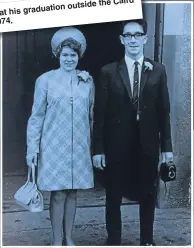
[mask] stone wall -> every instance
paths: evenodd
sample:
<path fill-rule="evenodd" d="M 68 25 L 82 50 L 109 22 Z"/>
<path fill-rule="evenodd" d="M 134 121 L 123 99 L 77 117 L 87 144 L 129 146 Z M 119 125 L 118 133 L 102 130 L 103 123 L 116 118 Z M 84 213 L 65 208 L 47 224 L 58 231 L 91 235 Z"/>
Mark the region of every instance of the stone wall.
<path fill-rule="evenodd" d="M 188 204 L 189 181 L 191 168 L 191 93 L 191 4 L 187 3 L 183 4 L 181 3 L 175 4 L 165 3 L 164 21 L 163 52 L 162 62 L 166 67 L 168 78 L 168 83 L 171 106 L 171 118 L 172 136 L 174 155 L 174 161 L 177 167 L 177 181 L 167 184 L 168 188 L 168 193 L 165 199 L 163 197 L 164 187 L 161 183 L 160 202 L 162 207 L 180 207 Z"/>

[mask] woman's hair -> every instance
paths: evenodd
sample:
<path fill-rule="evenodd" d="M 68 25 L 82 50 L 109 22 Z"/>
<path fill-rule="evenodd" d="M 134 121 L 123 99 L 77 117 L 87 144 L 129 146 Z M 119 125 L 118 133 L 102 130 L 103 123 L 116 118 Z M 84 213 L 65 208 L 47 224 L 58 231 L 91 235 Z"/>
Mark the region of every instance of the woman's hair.
<path fill-rule="evenodd" d="M 68 47 L 70 48 L 78 54 L 79 60 L 81 56 L 81 44 L 72 38 L 68 38 L 66 39 L 58 46 L 56 50 L 57 56 L 58 59 L 60 55 L 62 51 L 62 50 L 64 47 Z"/>

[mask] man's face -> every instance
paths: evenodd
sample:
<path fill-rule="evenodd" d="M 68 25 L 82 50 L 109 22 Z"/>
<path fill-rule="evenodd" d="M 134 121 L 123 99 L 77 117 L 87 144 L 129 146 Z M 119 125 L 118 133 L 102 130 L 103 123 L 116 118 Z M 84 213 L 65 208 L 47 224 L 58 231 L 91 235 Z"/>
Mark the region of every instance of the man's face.
<path fill-rule="evenodd" d="M 147 35 L 144 34 L 143 27 L 137 23 L 133 22 L 129 23 L 124 26 L 123 33 L 120 37 L 121 43 L 124 45 L 125 49 L 125 54 L 130 57 L 133 58 L 140 58 L 143 54 L 143 48 L 147 41 Z"/>

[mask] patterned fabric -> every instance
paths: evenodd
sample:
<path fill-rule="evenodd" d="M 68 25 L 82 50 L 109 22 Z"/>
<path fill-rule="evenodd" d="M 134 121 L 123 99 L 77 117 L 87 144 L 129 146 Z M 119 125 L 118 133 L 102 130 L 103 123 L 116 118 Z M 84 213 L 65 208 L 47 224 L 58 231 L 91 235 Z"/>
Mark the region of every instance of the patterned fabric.
<path fill-rule="evenodd" d="M 92 117 L 94 98 L 94 85 L 92 80 L 85 82 L 79 79 L 77 75 L 69 81 L 65 80 L 58 70 L 52 70 L 42 75 L 37 79 L 35 87 L 34 100 L 31 117 L 29 119 L 27 129 L 27 153 L 39 152 L 38 165 L 38 177 L 37 182 L 39 189 L 49 191 L 67 189 L 81 189 L 92 188 L 94 184 L 93 179 L 93 169 L 91 159 L 91 152 L 90 141 Z"/>

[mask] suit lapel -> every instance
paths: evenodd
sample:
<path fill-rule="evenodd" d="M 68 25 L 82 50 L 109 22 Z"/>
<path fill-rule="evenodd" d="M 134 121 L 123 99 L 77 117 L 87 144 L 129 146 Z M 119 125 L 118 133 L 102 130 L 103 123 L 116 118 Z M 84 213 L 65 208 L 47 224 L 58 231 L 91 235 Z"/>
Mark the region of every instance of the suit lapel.
<path fill-rule="evenodd" d="M 130 78 L 129 78 L 127 66 L 124 59 L 122 59 L 119 64 L 119 72 L 121 76 L 123 82 L 127 90 L 129 96 L 132 102 L 132 91 L 131 89 Z M 143 62 L 142 67 L 141 75 L 140 86 L 140 92 L 139 97 L 141 97 L 141 95 L 145 86 L 146 82 L 147 81 L 151 71 L 145 68 L 145 64 L 144 62 L 148 62 L 151 63 L 150 60 L 145 57 L 144 58 Z"/>
<path fill-rule="evenodd" d="M 151 62 L 146 58 L 144 56 L 144 58 L 142 66 L 141 76 L 140 85 L 140 97 L 142 93 L 147 80 L 149 75 L 151 71 L 145 68 L 145 64 L 144 62 Z"/>
<path fill-rule="evenodd" d="M 127 90 L 129 96 L 132 101 L 132 94 L 130 80 L 128 72 L 127 66 L 124 59 L 123 58 L 120 62 L 119 67 L 119 72 L 121 76 L 123 82 Z"/>

